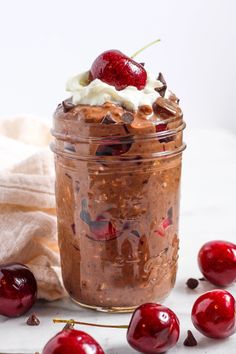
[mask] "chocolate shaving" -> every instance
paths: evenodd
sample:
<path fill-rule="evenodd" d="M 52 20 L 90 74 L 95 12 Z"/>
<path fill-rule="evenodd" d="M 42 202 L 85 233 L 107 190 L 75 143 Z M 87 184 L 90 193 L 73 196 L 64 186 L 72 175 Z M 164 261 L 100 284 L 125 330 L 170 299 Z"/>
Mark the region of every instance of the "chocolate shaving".
<path fill-rule="evenodd" d="M 198 287 L 199 283 L 200 282 L 196 279 L 194 278 L 189 278 L 186 283 L 187 287 L 190 289 L 194 289 Z"/>
<path fill-rule="evenodd" d="M 162 117 L 163 118 L 168 118 L 171 116 L 175 116 L 177 113 L 179 108 L 178 107 L 174 102 L 172 102 L 169 100 L 162 97 L 159 97 L 153 104 L 153 110 L 155 114 Z"/>
<path fill-rule="evenodd" d="M 198 343 L 193 334 L 189 329 L 187 332 L 187 336 L 183 343 L 185 347 L 186 346 L 190 347 L 194 346 L 197 346 Z"/>
<path fill-rule="evenodd" d="M 155 88 L 155 89 L 163 98 L 165 95 L 165 93 L 167 88 L 167 84 L 162 73 L 159 73 L 157 80 L 161 82 L 163 86 Z"/>
<path fill-rule="evenodd" d="M 203 277 L 201 278 L 197 279 L 200 281 L 208 281 Z"/>
<path fill-rule="evenodd" d="M 101 123 L 104 124 L 108 125 L 111 124 L 115 124 L 116 122 L 116 120 L 115 122 L 110 114 L 106 114 L 103 119 Z"/>
<path fill-rule="evenodd" d="M 142 65 L 144 67 L 146 65 L 144 64 L 146 63 L 142 62 L 138 64 Z"/>
<path fill-rule="evenodd" d="M 73 330 L 74 328 L 74 323 L 70 322 L 67 322 L 65 326 L 64 325 L 63 330 Z M 74 321 L 72 318 L 70 321 Z"/>
<path fill-rule="evenodd" d="M 76 106 L 70 101 L 72 100 L 65 100 L 61 102 L 63 103 L 62 104 L 64 112 L 66 113 L 72 109 L 72 108 Z"/>
<path fill-rule="evenodd" d="M 40 323 L 40 321 L 36 315 L 36 313 L 35 315 L 34 313 L 30 315 L 26 322 L 27 325 L 32 326 L 38 326 Z"/>
<path fill-rule="evenodd" d="M 133 114 L 129 112 L 126 112 L 122 114 L 121 118 L 123 122 L 127 124 L 131 124 L 133 122 L 134 118 Z"/>

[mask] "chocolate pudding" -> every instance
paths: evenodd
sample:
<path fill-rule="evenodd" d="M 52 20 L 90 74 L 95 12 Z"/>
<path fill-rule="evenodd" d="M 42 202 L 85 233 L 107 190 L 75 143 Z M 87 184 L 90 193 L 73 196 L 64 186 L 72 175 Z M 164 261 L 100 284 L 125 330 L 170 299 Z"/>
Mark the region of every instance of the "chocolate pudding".
<path fill-rule="evenodd" d="M 55 154 L 58 234 L 63 279 L 65 287 L 72 298 L 81 305 L 104 311 L 130 311 L 142 303 L 160 301 L 166 297 L 174 285 L 176 276 L 179 243 L 178 232 L 181 162 L 181 156 L 185 146 L 182 141 L 182 132 L 185 126 L 177 97 L 169 92 L 167 96 L 162 83 L 155 92 L 157 96 L 152 104 L 140 104 L 137 108 L 129 107 L 121 102 L 105 102 L 98 104 L 75 103 L 73 97 L 66 100 L 58 106 L 54 115 L 54 123 L 53 134 L 55 138 L 52 148 Z"/>

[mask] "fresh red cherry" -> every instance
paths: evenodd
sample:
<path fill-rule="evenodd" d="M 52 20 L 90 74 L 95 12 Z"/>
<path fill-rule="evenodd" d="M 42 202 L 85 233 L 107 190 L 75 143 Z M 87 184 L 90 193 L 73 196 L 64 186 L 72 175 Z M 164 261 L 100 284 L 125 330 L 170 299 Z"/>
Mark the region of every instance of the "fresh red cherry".
<path fill-rule="evenodd" d="M 34 276 L 32 272 L 24 265 L 17 263 L 9 263 L 11 264 L 1 265 L 0 268 L 0 314 L 10 317 L 16 317 L 21 315 L 28 311 L 33 305 L 36 299 L 37 291 L 37 284 Z"/>
<path fill-rule="evenodd" d="M 215 285 L 224 287 L 230 285 L 236 281 L 236 245 L 232 243 L 224 241 L 210 241 L 202 246 L 199 252 L 198 257 L 198 261 L 199 267 L 205 278 Z"/>
<path fill-rule="evenodd" d="M 99 79 L 108 84 L 114 86 L 117 90 L 121 90 L 129 86 L 135 86 L 138 90 L 142 90 L 145 86 L 147 81 L 147 73 L 143 66 L 132 59 L 125 55 L 121 52 L 117 50 L 108 50 L 99 55 L 95 60 L 92 65 L 90 71 L 90 80 Z"/>
<path fill-rule="evenodd" d="M 194 304 L 192 310 L 192 321 L 195 327 L 203 334 L 208 337 L 220 339 L 221 338 L 225 338 L 235 333 L 236 329 L 235 308 L 235 300 L 233 296 L 228 292 L 224 290 L 218 289 L 216 290 L 208 291 L 199 297 Z"/>
<path fill-rule="evenodd" d="M 156 354 L 165 352 L 176 344 L 178 340 L 180 328 L 179 327 L 179 321 L 176 315 L 168 308 L 162 305 L 153 303 L 147 303 L 140 306 L 135 310 L 131 319 L 127 333 L 127 341 L 137 351 L 148 354 Z"/>
<path fill-rule="evenodd" d="M 100 345 L 88 334 L 82 331 L 73 329 L 65 329 L 60 332 L 48 341 L 43 350 L 42 354 L 100 354 L 104 354 L 104 352 Z"/>

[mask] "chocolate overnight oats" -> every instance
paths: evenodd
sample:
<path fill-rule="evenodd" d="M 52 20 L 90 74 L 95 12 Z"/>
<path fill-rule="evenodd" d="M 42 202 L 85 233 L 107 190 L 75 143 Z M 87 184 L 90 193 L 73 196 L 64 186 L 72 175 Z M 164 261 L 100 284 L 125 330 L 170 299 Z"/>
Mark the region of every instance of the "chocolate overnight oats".
<path fill-rule="evenodd" d="M 185 126 L 177 97 L 169 91 L 161 73 L 156 79 L 149 75 L 142 66 L 128 58 L 141 72 L 146 74 L 144 88 L 138 77 L 136 86 L 127 79 L 129 85 L 123 87 L 113 73 L 114 82 L 110 82 L 112 78 L 101 73 L 94 76 L 92 69 L 71 79 L 66 88 L 73 95 L 58 105 L 54 117 L 53 134 L 55 138 L 52 148 L 55 153 L 58 233 L 63 278 L 65 287 L 72 298 L 81 305 L 105 311 L 128 311 L 143 303 L 163 300 L 174 286 L 177 268 L 178 250 L 178 227 L 181 167 L 181 156 L 185 146 L 182 141 L 182 132 Z M 120 75 L 126 74 L 125 67 Z"/>

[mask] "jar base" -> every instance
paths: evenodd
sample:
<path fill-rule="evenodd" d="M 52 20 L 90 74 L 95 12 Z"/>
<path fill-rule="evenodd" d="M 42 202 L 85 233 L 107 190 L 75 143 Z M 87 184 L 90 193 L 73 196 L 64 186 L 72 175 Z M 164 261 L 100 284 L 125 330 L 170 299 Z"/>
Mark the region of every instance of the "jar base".
<path fill-rule="evenodd" d="M 71 297 L 72 301 L 76 304 L 84 308 L 91 309 L 95 311 L 109 313 L 130 313 L 134 311 L 137 308 L 138 304 L 137 306 L 127 307 L 110 307 L 94 306 L 85 304 L 78 301 L 77 301 Z"/>

